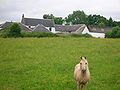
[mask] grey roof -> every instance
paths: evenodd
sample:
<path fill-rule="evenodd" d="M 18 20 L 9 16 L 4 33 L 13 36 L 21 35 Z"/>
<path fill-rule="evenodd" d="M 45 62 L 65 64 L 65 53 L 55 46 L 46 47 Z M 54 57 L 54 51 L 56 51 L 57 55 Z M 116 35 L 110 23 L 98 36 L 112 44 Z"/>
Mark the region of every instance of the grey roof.
<path fill-rule="evenodd" d="M 81 31 L 85 28 L 85 24 L 79 24 L 77 25 L 55 25 L 55 29 L 56 31 L 65 32 L 75 32 L 79 30 L 80 31 Z M 84 26 L 84 27 L 83 28 L 83 26 Z"/>
<path fill-rule="evenodd" d="M 4 29 L 5 28 L 10 27 L 8 26 L 12 25 L 13 22 L 6 22 L 0 26 L 0 28 Z"/>
<path fill-rule="evenodd" d="M 105 33 L 111 30 L 112 28 L 111 27 L 107 27 L 101 28 L 93 26 L 87 26 L 90 32 L 103 33 Z"/>
<path fill-rule="evenodd" d="M 40 32 L 51 32 L 46 28 L 45 27 L 45 26 L 38 24 L 33 30 L 33 31 Z"/>
<path fill-rule="evenodd" d="M 0 24 L 0 28 L 2 25 L 4 24 Z"/>
<path fill-rule="evenodd" d="M 14 23 L 16 22 L 5 22 L 0 28 L 4 29 L 9 27 Z M 22 30 L 23 31 L 32 31 L 32 30 L 21 23 L 18 23 L 20 27 Z"/>
<path fill-rule="evenodd" d="M 28 26 L 30 25 L 31 26 L 38 26 L 36 25 L 41 24 L 45 26 L 46 27 L 54 27 L 54 21 L 51 19 L 42 19 L 28 18 L 23 18 L 21 22 L 22 23 Z"/>
<path fill-rule="evenodd" d="M 32 32 L 31 31 L 33 30 L 29 28 L 24 25 L 25 24 L 19 23 L 20 28 L 21 26 L 22 31 Z"/>

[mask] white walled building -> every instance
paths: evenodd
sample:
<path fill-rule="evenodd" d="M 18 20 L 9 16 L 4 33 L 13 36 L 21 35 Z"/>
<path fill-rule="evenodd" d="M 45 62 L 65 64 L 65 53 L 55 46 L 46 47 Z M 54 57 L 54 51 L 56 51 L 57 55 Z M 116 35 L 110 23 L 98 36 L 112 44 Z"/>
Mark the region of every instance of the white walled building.
<path fill-rule="evenodd" d="M 93 37 L 100 38 L 105 38 L 105 33 L 111 30 L 112 28 L 111 27 L 107 27 L 101 28 L 93 26 L 87 26 L 88 29 L 84 30 L 82 33 L 82 34 L 87 33 L 93 36 Z"/>
<path fill-rule="evenodd" d="M 82 34 L 87 34 L 85 33 L 89 34 L 94 37 L 99 38 L 104 38 L 105 37 L 105 33 L 101 32 L 102 33 L 98 32 L 92 32 L 86 27 L 82 32 Z"/>
<path fill-rule="evenodd" d="M 34 28 L 38 27 L 38 25 L 41 25 L 44 26 L 44 28 L 45 28 L 50 31 L 50 32 L 55 33 L 54 21 L 52 19 L 36 19 L 36 18 L 25 18 L 23 13 L 23 14 L 21 22 L 22 24 L 26 25 L 26 27 L 30 28 L 34 30 Z M 37 31 L 41 31 L 41 30 L 37 30 Z M 38 29 L 38 28 L 37 28 Z M 40 28 L 39 29 L 40 29 Z M 45 30 L 45 29 L 44 29 Z M 46 32 L 46 31 L 45 32 Z"/>
<path fill-rule="evenodd" d="M 87 26 L 84 24 L 80 24 L 76 25 L 55 25 L 56 34 L 57 33 L 68 33 L 81 34 L 87 34 L 85 33 L 89 34 L 94 37 L 99 38 L 104 38 L 105 36 L 105 32 L 109 31 L 111 28 L 107 27 L 108 28 L 101 28 L 95 27 Z"/>

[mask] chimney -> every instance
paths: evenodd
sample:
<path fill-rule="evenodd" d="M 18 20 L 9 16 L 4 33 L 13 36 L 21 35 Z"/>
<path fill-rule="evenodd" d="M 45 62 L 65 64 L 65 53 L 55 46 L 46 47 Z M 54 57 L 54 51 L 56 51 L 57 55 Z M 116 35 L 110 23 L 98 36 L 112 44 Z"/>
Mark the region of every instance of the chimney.
<path fill-rule="evenodd" d="M 22 18 L 21 23 L 24 24 L 25 23 L 24 20 L 24 14 L 22 14 Z"/>
<path fill-rule="evenodd" d="M 24 14 L 22 14 L 22 18 L 24 18 Z"/>

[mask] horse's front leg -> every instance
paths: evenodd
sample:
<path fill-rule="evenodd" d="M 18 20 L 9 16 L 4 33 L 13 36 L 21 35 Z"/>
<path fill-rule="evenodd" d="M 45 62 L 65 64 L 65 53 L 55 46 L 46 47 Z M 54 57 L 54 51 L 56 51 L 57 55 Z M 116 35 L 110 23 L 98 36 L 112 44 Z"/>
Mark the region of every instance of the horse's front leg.
<path fill-rule="evenodd" d="M 77 81 L 77 90 L 80 90 L 80 83 L 81 82 Z"/>

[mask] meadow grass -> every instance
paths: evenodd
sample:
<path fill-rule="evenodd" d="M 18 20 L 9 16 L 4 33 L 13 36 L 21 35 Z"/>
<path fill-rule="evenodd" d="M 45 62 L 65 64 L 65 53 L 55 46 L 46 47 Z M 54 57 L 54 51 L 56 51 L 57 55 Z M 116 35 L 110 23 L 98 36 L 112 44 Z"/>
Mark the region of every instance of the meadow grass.
<path fill-rule="evenodd" d="M 0 38 L 0 90 L 76 90 L 76 83 L 73 76 L 74 68 L 74 67 L 79 61 L 80 56 L 86 56 L 88 60 L 91 74 L 91 79 L 88 85 L 88 90 L 120 90 L 120 39 L 106 39 L 84 38 L 65 38 L 55 37 L 53 38 Z"/>

